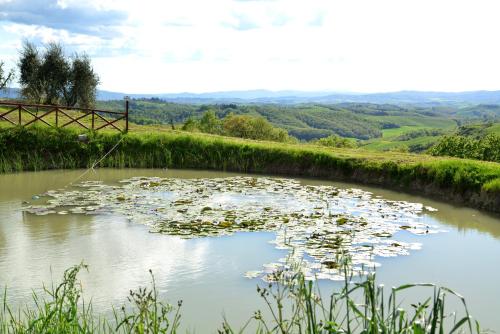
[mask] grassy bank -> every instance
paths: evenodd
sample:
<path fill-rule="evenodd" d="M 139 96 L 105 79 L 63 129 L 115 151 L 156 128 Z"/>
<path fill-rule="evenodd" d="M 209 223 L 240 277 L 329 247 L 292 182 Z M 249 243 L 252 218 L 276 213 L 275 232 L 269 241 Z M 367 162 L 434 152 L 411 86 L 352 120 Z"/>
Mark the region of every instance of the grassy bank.
<path fill-rule="evenodd" d="M 387 186 L 415 191 L 493 211 L 500 211 L 500 164 L 470 160 L 391 152 L 374 152 L 358 149 L 332 149 L 316 146 L 253 141 L 226 137 L 172 131 L 160 133 L 132 133 L 125 135 L 107 132 L 89 133 L 88 143 L 78 142 L 76 130 L 45 128 L 18 128 L 0 129 L 0 173 L 33 170 L 68 168 L 87 168 L 103 156 L 120 141 L 116 149 L 100 162 L 100 167 L 181 168 L 192 168 L 308 176 L 341 179 Z"/>

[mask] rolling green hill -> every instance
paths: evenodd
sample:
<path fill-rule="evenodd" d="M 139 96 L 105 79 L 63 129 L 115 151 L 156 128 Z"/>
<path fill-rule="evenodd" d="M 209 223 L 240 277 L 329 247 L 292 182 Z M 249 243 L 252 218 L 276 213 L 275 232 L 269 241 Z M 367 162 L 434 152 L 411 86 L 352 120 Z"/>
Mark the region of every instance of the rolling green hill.
<path fill-rule="evenodd" d="M 458 124 L 465 123 L 472 119 L 481 120 L 497 112 L 495 108 L 489 108 L 485 114 L 484 106 L 480 106 L 475 112 L 472 107 L 463 108 L 441 107 L 404 106 L 385 104 L 355 103 L 345 103 L 329 105 L 319 104 L 288 105 L 266 104 L 211 104 L 207 105 L 191 104 L 180 104 L 153 99 L 135 99 L 130 102 L 131 114 L 131 120 L 140 124 L 178 124 L 183 123 L 189 118 L 199 118 L 208 110 L 212 110 L 221 118 L 231 113 L 238 114 L 246 114 L 264 117 L 275 126 L 285 129 L 292 135 L 301 140 L 310 140 L 328 136 L 334 134 L 339 136 L 364 140 L 372 139 L 390 140 L 392 135 L 398 136 L 407 132 L 424 129 L 432 129 L 453 130 Z M 119 110 L 123 109 L 123 101 L 99 101 L 98 106 L 104 109 Z"/>
<path fill-rule="evenodd" d="M 366 149 L 382 151 L 394 150 L 399 151 L 423 152 L 438 142 L 442 135 L 455 133 L 459 128 L 469 127 L 471 132 L 500 132 L 500 106 L 483 104 L 475 105 L 404 105 L 364 103 L 312 104 L 238 104 L 234 103 L 220 104 L 187 104 L 167 102 L 156 98 L 132 99 L 130 103 L 130 116 L 132 121 L 139 124 L 173 124 L 178 127 L 190 118 L 200 119 L 206 111 L 211 110 L 220 118 L 233 114 L 245 114 L 264 117 L 274 126 L 287 130 L 289 134 L 303 141 L 308 141 L 333 135 L 349 138 L 357 139 L 360 146 Z M 102 109 L 123 110 L 123 100 L 97 102 Z M 490 124 L 485 128 L 485 124 Z"/>
<path fill-rule="evenodd" d="M 212 111 L 221 119 L 231 114 L 259 116 L 265 118 L 274 126 L 287 130 L 290 135 L 302 141 L 309 141 L 334 135 L 357 140 L 358 145 L 366 149 L 385 151 L 392 150 L 399 151 L 422 152 L 439 142 L 442 135 L 458 134 L 464 136 L 483 136 L 489 133 L 500 133 L 500 106 L 492 105 L 462 106 L 458 107 L 448 106 L 434 106 L 430 107 L 401 105 L 363 103 L 315 104 L 289 105 L 265 104 L 182 104 L 163 101 L 157 98 L 148 99 L 131 99 L 130 104 L 130 119 L 133 124 L 148 125 L 159 129 L 175 127 L 179 128 L 189 119 L 199 119 L 208 111 Z M 99 101 L 97 107 L 101 109 L 124 111 L 124 100 L 113 101 Z"/>

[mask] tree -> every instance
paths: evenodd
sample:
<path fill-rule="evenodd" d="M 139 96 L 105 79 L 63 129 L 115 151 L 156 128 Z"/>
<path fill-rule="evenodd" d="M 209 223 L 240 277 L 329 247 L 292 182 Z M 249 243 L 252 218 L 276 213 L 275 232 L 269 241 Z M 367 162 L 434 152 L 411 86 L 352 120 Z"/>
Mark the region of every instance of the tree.
<path fill-rule="evenodd" d="M 14 75 L 13 71 L 10 71 L 6 73 L 4 69 L 4 62 L 1 62 L 0 60 L 0 90 L 7 88 L 7 86 L 11 81 L 12 80 Z"/>
<path fill-rule="evenodd" d="M 20 59 L 18 65 L 20 75 L 19 80 L 21 87 L 21 95 L 30 101 L 37 103 L 42 103 L 43 88 L 42 78 L 40 74 L 39 74 L 42 63 L 42 61 L 38 51 L 34 44 L 27 41 L 25 41 L 20 52 Z"/>
<path fill-rule="evenodd" d="M 70 79 L 70 99 L 66 99 L 66 104 L 73 106 L 78 103 L 80 107 L 89 108 L 93 105 L 96 99 L 97 87 L 99 83 L 99 77 L 94 71 L 91 64 L 91 59 L 87 54 L 81 55 L 76 54 L 73 59 L 72 68 Z"/>
<path fill-rule="evenodd" d="M 224 118 L 224 130 L 227 135 L 235 137 L 248 138 L 256 139 L 252 135 L 252 127 L 249 121 L 252 116 L 244 115 L 238 115 L 230 114 Z"/>
<path fill-rule="evenodd" d="M 64 50 L 61 45 L 54 43 L 49 43 L 45 48 L 44 52 L 40 52 L 33 43 L 25 42 L 20 53 L 20 59 L 18 65 L 20 73 L 21 94 L 27 99 L 36 103 L 57 104 L 63 104 L 67 106 L 77 106 L 87 108 L 92 106 L 96 99 L 96 92 L 99 81 L 98 75 L 94 71 L 92 67 L 90 58 L 86 54 L 80 55 L 76 54 L 70 58 L 65 56 Z"/>
<path fill-rule="evenodd" d="M 355 141 L 351 139 L 343 138 L 336 135 L 329 135 L 331 136 L 321 138 L 316 140 L 313 140 L 312 143 L 319 145 L 330 147 L 341 148 L 353 148 L 357 146 Z"/>
<path fill-rule="evenodd" d="M 189 117 L 184 124 L 181 129 L 184 131 L 186 131 L 195 132 L 199 130 L 199 124 L 196 120 L 191 117 Z"/>
<path fill-rule="evenodd" d="M 284 129 L 276 128 L 264 118 L 260 116 L 240 115 L 236 115 L 231 113 L 223 119 L 224 133 L 229 136 L 262 140 L 267 140 L 283 142 L 287 142 L 293 140 Z"/>
<path fill-rule="evenodd" d="M 213 110 L 207 110 L 203 115 L 199 123 L 200 127 L 200 130 L 203 132 L 215 134 L 221 134 L 222 132 L 222 123 Z"/>
<path fill-rule="evenodd" d="M 73 83 L 71 81 L 71 65 L 64 55 L 62 47 L 58 44 L 54 43 L 47 44 L 42 63 L 39 70 L 39 74 L 44 85 L 44 103 L 49 104 L 59 104 L 64 98 L 66 87 L 71 87 Z"/>

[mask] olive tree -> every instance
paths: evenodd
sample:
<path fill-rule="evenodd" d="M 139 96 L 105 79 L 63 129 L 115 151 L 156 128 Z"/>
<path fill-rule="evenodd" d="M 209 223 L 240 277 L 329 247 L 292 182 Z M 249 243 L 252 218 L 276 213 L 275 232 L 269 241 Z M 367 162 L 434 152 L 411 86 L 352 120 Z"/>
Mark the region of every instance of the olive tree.
<path fill-rule="evenodd" d="M 13 71 L 6 72 L 4 68 L 4 62 L 1 62 L 0 60 L 0 90 L 7 88 L 7 86 L 13 78 L 14 74 Z"/>
<path fill-rule="evenodd" d="M 39 69 L 39 74 L 43 83 L 44 95 L 44 103 L 51 104 L 56 104 L 64 102 L 64 92 L 66 87 L 71 85 L 70 78 L 71 74 L 70 72 L 71 66 L 68 59 L 64 55 L 62 47 L 55 43 L 51 43 L 46 46 L 45 54 L 44 52 L 42 63 Z"/>
<path fill-rule="evenodd" d="M 31 42 L 25 42 L 20 53 L 20 60 L 18 65 L 20 73 L 21 94 L 27 99 L 38 103 L 55 104 L 63 104 L 67 106 L 91 107 L 94 103 L 96 99 L 96 92 L 99 82 L 99 78 L 92 68 L 90 57 L 84 54 L 82 55 L 76 54 L 71 57 L 66 56 L 61 45 L 54 43 L 49 43 L 41 53 Z"/>
<path fill-rule="evenodd" d="M 42 103 L 43 99 L 43 84 L 40 72 L 42 64 L 42 60 L 39 52 L 35 45 L 29 42 L 25 42 L 20 52 L 20 59 L 18 63 L 19 73 L 19 83 L 21 86 L 21 95 L 28 100 L 37 103 Z"/>
<path fill-rule="evenodd" d="M 87 54 L 81 55 L 76 54 L 73 59 L 69 83 L 70 83 L 68 91 L 69 91 L 68 98 L 65 98 L 67 105 L 74 105 L 78 103 L 81 107 L 90 107 L 95 103 L 97 90 L 96 88 L 99 83 L 99 77 L 94 71 L 91 64 L 91 59 Z"/>

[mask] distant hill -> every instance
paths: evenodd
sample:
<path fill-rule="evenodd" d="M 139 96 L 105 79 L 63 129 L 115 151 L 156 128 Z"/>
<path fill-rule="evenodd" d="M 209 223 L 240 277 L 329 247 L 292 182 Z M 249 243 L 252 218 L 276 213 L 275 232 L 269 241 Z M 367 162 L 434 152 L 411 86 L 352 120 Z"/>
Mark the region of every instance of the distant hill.
<path fill-rule="evenodd" d="M 151 98 L 156 97 L 165 101 L 180 103 L 192 103 L 196 104 L 213 103 L 264 103 L 287 104 L 312 103 L 322 103 L 326 104 L 351 102 L 358 103 L 397 104 L 424 104 L 428 105 L 471 104 L 500 104 L 500 91 L 443 92 L 400 91 L 396 92 L 364 94 L 356 93 L 345 93 L 289 91 L 250 90 L 248 91 L 235 91 L 204 93 L 197 94 L 193 93 L 163 94 L 128 94 L 133 98 Z M 112 100 L 121 99 L 127 94 L 105 91 L 99 91 L 98 96 L 99 100 Z"/>
<path fill-rule="evenodd" d="M 14 99 L 19 97 L 19 89 L 17 88 L 7 88 L 3 90 L 0 90 L 0 98 L 5 98 Z"/>
<path fill-rule="evenodd" d="M 158 98 L 165 101 L 179 103 L 196 104 L 225 103 L 286 104 L 319 103 L 325 104 L 348 103 L 403 104 L 426 105 L 430 106 L 449 105 L 455 105 L 500 104 L 500 91 L 439 92 L 407 91 L 368 94 L 356 93 L 335 93 L 323 91 L 300 91 L 290 90 L 280 91 L 258 90 L 235 91 L 200 93 L 193 93 L 135 94 L 98 90 L 97 99 L 101 101 L 121 100 L 127 95 L 133 98 Z M 12 88 L 0 93 L 0 97 L 18 98 L 19 89 Z"/>

